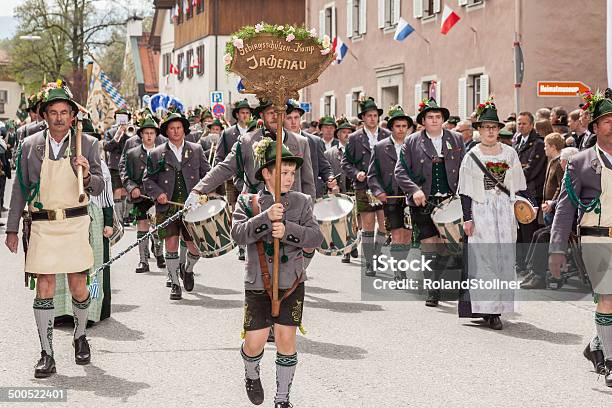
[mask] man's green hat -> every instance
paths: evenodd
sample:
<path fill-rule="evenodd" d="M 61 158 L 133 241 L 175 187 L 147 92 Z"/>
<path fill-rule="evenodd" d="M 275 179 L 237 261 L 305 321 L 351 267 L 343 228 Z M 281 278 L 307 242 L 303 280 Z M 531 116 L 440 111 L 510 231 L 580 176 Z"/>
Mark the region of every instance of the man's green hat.
<path fill-rule="evenodd" d="M 477 120 L 472 125 L 476 130 L 481 126 L 483 122 L 489 122 L 497 124 L 500 129 L 505 127 L 505 123 L 501 122 L 499 119 L 496 106 L 491 98 L 484 103 L 480 104 L 476 112 L 477 114 Z"/>
<path fill-rule="evenodd" d="M 594 132 L 593 126 L 598 120 L 600 118 L 607 115 L 612 114 L 612 90 L 609 88 L 604 91 L 603 95 L 599 90 L 594 94 L 589 91 L 583 96 L 586 102 L 582 109 L 587 110 L 591 113 L 591 120 L 588 127 L 591 132 Z"/>
<path fill-rule="evenodd" d="M 76 103 L 72 99 L 72 95 L 66 89 L 62 87 L 56 88 L 51 88 L 44 92 L 42 103 L 40 104 L 39 111 L 40 113 L 45 112 L 46 108 L 51 104 L 55 102 L 64 101 L 68 103 L 72 107 L 74 114 L 78 113 L 79 109 Z"/>
<path fill-rule="evenodd" d="M 446 121 L 450 124 L 457 125 L 460 121 L 460 117 L 458 116 L 450 116 L 448 120 Z"/>
<path fill-rule="evenodd" d="M 277 142 L 268 137 L 264 137 L 252 147 L 253 148 L 255 159 L 259 166 L 255 174 L 256 180 L 264 181 L 262 173 L 263 169 L 271 165 L 275 165 L 276 155 L 276 144 Z M 303 162 L 301 157 L 293 155 L 289 149 L 283 144 L 282 147 L 282 156 L 281 154 L 282 161 L 288 161 L 296 163 L 296 169 L 300 168 Z"/>
<path fill-rule="evenodd" d="M 164 120 L 160 126 L 160 132 L 164 135 L 166 135 L 167 128 L 170 122 L 179 120 L 183 124 L 184 130 L 184 134 L 187 135 L 189 134 L 190 128 L 189 130 L 190 125 L 189 121 L 182 115 L 179 113 L 172 113 Z"/>
<path fill-rule="evenodd" d="M 90 134 L 90 135 L 95 137 L 98 139 L 102 138 L 101 137 L 99 133 L 94 127 L 92 121 L 88 118 L 84 118 L 82 122 L 82 132 L 85 133 Z"/>
<path fill-rule="evenodd" d="M 406 120 L 409 128 L 414 126 L 413 119 L 408 115 L 406 115 L 403 109 L 400 105 L 396 105 L 389 108 L 388 114 L 387 125 L 388 129 L 391 129 L 394 121 L 399 119 Z"/>
<path fill-rule="evenodd" d="M 272 105 L 272 102 L 267 100 L 261 100 L 258 106 L 254 109 L 254 113 L 257 118 L 261 117 L 261 113 L 269 107 L 273 106 Z"/>
<path fill-rule="evenodd" d="M 361 101 L 359 105 L 360 111 L 357 115 L 359 119 L 362 119 L 363 114 L 364 114 L 369 111 L 375 110 L 378 112 L 379 116 L 382 116 L 383 112 L 383 110 L 378 108 L 373 97 L 369 97 L 362 101 Z"/>
<path fill-rule="evenodd" d="M 144 129 L 148 128 L 152 128 L 156 130 L 156 134 L 159 134 L 159 128 L 157 123 L 153 118 L 152 116 L 148 116 L 140 122 L 137 132 L 138 135 L 141 136 L 141 131 Z"/>
<path fill-rule="evenodd" d="M 128 119 L 131 119 L 131 112 L 126 108 L 120 108 L 114 112 L 115 119 L 118 114 L 123 114 L 128 115 Z"/>
<path fill-rule="evenodd" d="M 318 126 L 320 130 L 322 128 L 320 127 L 327 125 L 334 126 L 334 128 L 337 128 L 337 124 L 335 120 L 332 116 L 324 116 L 320 118 Z"/>
<path fill-rule="evenodd" d="M 499 133 L 499 138 L 508 139 L 512 139 L 514 135 L 514 134 L 505 127 L 501 129 Z"/>
<path fill-rule="evenodd" d="M 345 118 L 344 117 L 337 121 L 337 126 L 334 132 L 334 136 L 337 137 L 337 133 L 341 130 L 344 129 L 348 129 L 352 131 L 350 132 L 355 132 L 355 127 Z"/>
<path fill-rule="evenodd" d="M 245 108 L 250 110 L 251 114 L 253 113 L 253 109 L 251 108 L 249 103 L 247 99 L 243 99 L 243 100 L 235 102 L 234 106 L 233 106 L 231 114 L 234 119 L 237 120 L 237 115 L 240 110 L 241 109 Z"/>
<path fill-rule="evenodd" d="M 294 110 L 299 112 L 300 116 L 304 116 L 305 110 L 301 108 L 299 102 L 292 99 L 289 99 L 287 102 L 286 114 L 289 114 L 294 111 Z"/>
<path fill-rule="evenodd" d="M 419 105 L 419 112 L 417 116 L 416 120 L 418 124 L 423 125 L 423 120 L 425 116 L 428 112 L 435 111 L 441 112 L 443 116 L 443 121 L 447 121 L 449 119 L 450 113 L 448 109 L 439 106 L 434 98 L 430 98 L 427 100 L 423 100 Z"/>
<path fill-rule="evenodd" d="M 214 116 L 210 110 L 208 109 L 204 109 L 201 114 L 201 120 L 203 120 L 207 118 L 214 118 Z"/>
<path fill-rule="evenodd" d="M 212 126 L 219 126 L 221 129 L 222 130 L 224 129 L 224 125 L 219 118 L 215 118 L 215 120 L 209 124 L 207 126 L 209 130 Z"/>

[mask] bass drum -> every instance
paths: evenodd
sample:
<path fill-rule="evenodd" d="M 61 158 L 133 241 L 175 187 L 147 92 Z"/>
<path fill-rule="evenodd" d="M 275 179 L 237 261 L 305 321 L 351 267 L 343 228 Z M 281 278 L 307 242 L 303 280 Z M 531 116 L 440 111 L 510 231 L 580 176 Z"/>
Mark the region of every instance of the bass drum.
<path fill-rule="evenodd" d="M 342 255 L 349 252 L 358 247 L 360 240 L 360 236 L 357 230 L 357 221 L 354 209 L 355 203 L 351 197 L 343 194 L 330 194 L 320 198 L 315 202 L 313 212 L 322 232 L 324 239 L 321 245 L 317 250 L 324 255 L 333 256 Z"/>
<path fill-rule="evenodd" d="M 205 258 L 211 258 L 221 256 L 232 250 L 236 246 L 231 237 L 231 216 L 228 203 L 222 196 L 218 198 L 211 199 L 205 204 L 187 212 L 183 219 L 183 222 L 192 238 L 201 256 Z"/>

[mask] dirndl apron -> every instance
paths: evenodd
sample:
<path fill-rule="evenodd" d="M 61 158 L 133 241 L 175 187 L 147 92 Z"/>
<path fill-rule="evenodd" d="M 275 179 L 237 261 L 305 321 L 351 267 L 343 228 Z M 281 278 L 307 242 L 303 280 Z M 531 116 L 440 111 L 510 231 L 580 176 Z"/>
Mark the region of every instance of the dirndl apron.
<path fill-rule="evenodd" d="M 86 271 L 94 264 L 93 252 L 89 242 L 89 235 L 90 217 L 86 215 L 77 217 L 55 220 L 41 220 L 32 222 L 31 233 L 25 267 L 26 272 L 36 274 L 76 273 Z M 88 197 L 83 203 L 79 202 L 78 180 L 71 165 L 70 155 L 56 160 L 51 160 L 49 156 L 49 134 L 47 130 L 45 142 L 45 148 L 40 176 L 39 202 L 43 205 L 43 210 L 57 210 L 88 205 Z M 71 140 L 70 134 L 66 151 L 70 152 Z"/>
<path fill-rule="evenodd" d="M 593 290 L 597 294 L 612 294 L 612 237 L 581 236 L 581 246 L 582 256 Z M 601 215 L 594 212 L 584 213 L 580 223 L 580 227 L 605 227 L 612 228 L 612 170 L 608 169 L 603 162 L 599 148 L 596 148 L 598 159 L 601 165 L 601 193 L 600 197 L 601 209 Z"/>

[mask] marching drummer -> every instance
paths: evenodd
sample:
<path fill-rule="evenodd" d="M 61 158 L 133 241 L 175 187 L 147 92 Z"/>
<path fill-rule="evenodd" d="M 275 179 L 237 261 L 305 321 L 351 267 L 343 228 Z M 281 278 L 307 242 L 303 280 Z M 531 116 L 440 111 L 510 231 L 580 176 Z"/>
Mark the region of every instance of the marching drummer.
<path fill-rule="evenodd" d="M 375 196 L 382 202 L 385 215 L 388 219 L 392 237 L 391 248 L 391 256 L 398 261 L 407 258 L 410 247 L 411 231 L 405 227 L 404 212 L 406 205 L 403 193 L 397 184 L 394 173 L 395 167 L 400 149 L 406 136 L 412 132 L 414 125 L 412 118 L 404 113 L 402 107 L 398 105 L 389 109 L 387 125 L 392 133 L 392 137 L 384 139 L 376 144 L 372 153 L 372 157 L 368 173 L 368 185 Z M 395 279 L 405 279 L 406 275 L 397 270 Z M 390 198 L 386 196 L 402 196 L 402 198 Z"/>
<path fill-rule="evenodd" d="M 597 144 L 593 147 L 576 154 L 567 166 L 565 174 L 565 188 L 561 190 L 551 231 L 549 269 L 554 278 L 559 278 L 561 266 L 565 263 L 565 253 L 576 212 L 578 209 L 578 233 L 581 241 L 582 257 L 597 300 L 595 323 L 599 339 L 602 345 L 605 359 L 605 382 L 608 387 L 612 387 L 612 273 L 610 251 L 612 231 L 612 101 L 611 96 L 612 92 L 608 88 L 605 95 L 590 96 L 587 100 L 592 119 L 588 126 L 590 131 L 597 135 Z M 585 355 L 592 355 L 592 350 L 585 350 Z"/>
<path fill-rule="evenodd" d="M 149 222 L 148 211 L 156 203 L 141 196 L 144 194 L 143 177 L 147 162 L 147 156 L 156 146 L 155 142 L 159 132 L 157 124 L 152 117 L 147 117 L 141 123 L 137 131 L 137 135 L 141 138 L 142 144 L 127 151 L 124 156 L 124 163 L 121 167 L 121 176 L 122 182 L 129 195 L 130 200 L 134 205 L 135 213 L 135 217 L 137 221 L 137 239 L 146 235 L 150 227 Z M 148 257 L 148 240 L 144 240 L 139 243 L 139 251 L 140 261 L 136 269 L 135 273 L 143 273 L 149 271 Z M 158 268 L 165 268 L 165 263 L 163 254 L 157 253 L 156 255 Z"/>
<path fill-rule="evenodd" d="M 189 193 L 193 189 L 197 182 L 209 172 L 210 168 L 201 146 L 184 140 L 185 134 L 189 133 L 189 121 L 180 114 L 174 113 L 169 115 L 161 125 L 159 130 L 169 139 L 166 143 L 158 146 L 149 152 L 147 164 L 143 180 L 145 191 L 149 196 L 156 200 L 156 224 L 162 223 L 180 209 L 178 205 L 168 203 L 184 203 Z M 167 267 L 172 281 L 170 299 L 179 301 L 182 297 L 182 292 L 179 281 L 179 236 L 186 242 L 188 251 L 183 281 L 185 290 L 189 292 L 194 288 L 194 280 L 193 269 L 199 259 L 200 255 L 189 234 L 181 220 L 176 220 L 158 232 L 159 236 L 165 241 Z"/>
<path fill-rule="evenodd" d="M 391 136 L 391 132 L 386 129 L 379 127 L 379 120 L 384 110 L 378 108 L 373 98 L 369 97 L 360 103 L 359 119 L 364 121 L 364 127 L 351 134 L 348 140 L 342 161 L 342 167 L 347 177 L 353 180 L 357 210 L 361 219 L 362 235 L 362 253 L 365 263 L 365 276 L 376 276 L 373 267 L 373 256 L 378 253 L 386 239 L 383 210 L 380 205 L 371 205 L 371 200 L 368 195 L 368 184 L 367 173 L 371 158 L 371 153 L 378 142 Z M 378 218 L 378 230 L 376 237 L 374 231 L 377 218 Z"/>
<path fill-rule="evenodd" d="M 436 259 L 431 264 L 433 271 L 433 279 L 438 281 L 448 261 L 444 254 L 439 233 L 431 218 L 431 210 L 443 201 L 456 194 L 458 185 L 459 168 L 465 152 L 464 142 L 460 134 L 443 128 L 443 123 L 449 119 L 449 110 L 440 106 L 431 98 L 420 103 L 416 122 L 424 128 L 408 136 L 401 148 L 399 158 L 395 168 L 396 181 L 401 189 L 407 196 L 413 227 L 413 233 L 418 234 L 416 238 L 420 241 L 422 254 L 428 259 Z M 430 290 L 425 305 L 432 307 L 437 306 L 440 298 L 440 290 Z"/>
<path fill-rule="evenodd" d="M 313 203 L 308 195 L 295 191 L 290 191 L 296 178 L 296 173 L 304 162 L 303 158 L 293 155 L 286 146 L 282 147 L 281 188 L 282 202 L 274 203 L 276 142 L 269 138 L 263 138 L 254 149 L 258 166 L 255 176 L 256 180 L 265 182 L 265 188 L 257 193 L 240 195 L 233 217 L 232 236 L 237 244 L 247 245 L 248 259 L 259 259 L 259 262 L 246 263 L 244 316 L 243 327 L 246 336 L 240 352 L 245 366 L 245 386 L 249 400 L 256 405 L 263 404 L 264 393 L 260 378 L 260 363 L 271 325 L 274 325 L 276 348 L 276 393 L 274 401 L 277 408 L 290 408 L 289 393 L 297 364 L 296 339 L 296 328 L 301 326 L 304 301 L 306 275 L 302 248 L 314 248 L 321 244 L 323 237 L 319 227 L 313 216 Z M 271 290 L 270 277 L 273 266 L 273 258 L 269 254 L 270 248 L 273 252 L 273 237 L 281 240 L 281 254 L 279 272 L 279 298 L 281 300 L 279 317 L 271 317 Z"/>

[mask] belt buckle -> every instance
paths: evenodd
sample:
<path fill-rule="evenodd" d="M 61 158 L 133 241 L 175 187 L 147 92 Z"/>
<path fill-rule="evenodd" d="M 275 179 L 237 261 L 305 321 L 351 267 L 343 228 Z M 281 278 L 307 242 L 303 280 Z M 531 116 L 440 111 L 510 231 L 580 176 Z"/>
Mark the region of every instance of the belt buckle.
<path fill-rule="evenodd" d="M 48 215 L 49 221 L 52 221 L 63 220 L 67 217 L 65 217 L 65 213 L 63 209 L 57 209 L 55 210 L 50 210 L 48 211 Z"/>

